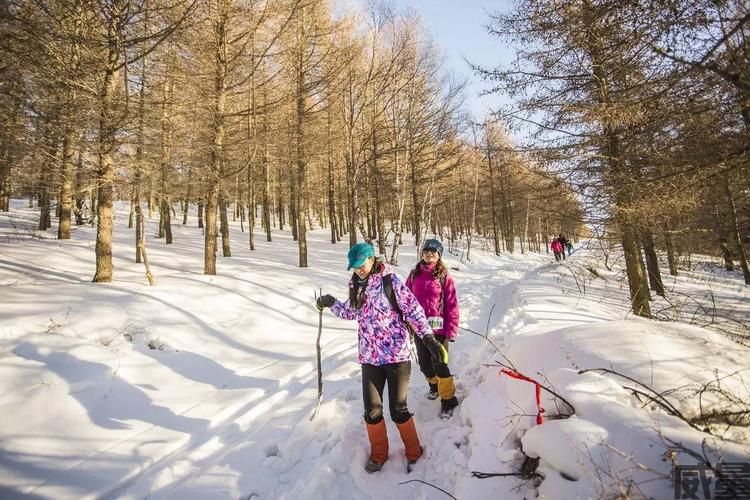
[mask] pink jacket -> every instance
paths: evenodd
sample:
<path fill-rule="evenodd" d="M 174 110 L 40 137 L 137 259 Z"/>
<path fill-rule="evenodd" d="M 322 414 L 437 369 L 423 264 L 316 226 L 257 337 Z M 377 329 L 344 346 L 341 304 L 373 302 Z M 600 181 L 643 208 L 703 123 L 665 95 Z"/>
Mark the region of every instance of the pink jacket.
<path fill-rule="evenodd" d="M 412 271 L 406 281 L 406 285 L 416 297 L 427 317 L 443 317 L 443 328 L 433 330 L 433 334 L 443 335 L 449 340 L 454 340 L 458 334 L 459 312 L 458 302 L 454 280 L 450 274 L 446 274 L 444 290 L 441 290 L 440 280 L 433 277 L 432 272 L 435 266 L 421 263 L 419 275 L 414 276 L 416 272 Z M 443 305 L 442 296 L 444 296 L 444 308 Z"/>
<path fill-rule="evenodd" d="M 558 239 L 554 239 L 551 244 L 551 248 L 553 252 L 558 253 L 563 251 L 562 245 Z"/>

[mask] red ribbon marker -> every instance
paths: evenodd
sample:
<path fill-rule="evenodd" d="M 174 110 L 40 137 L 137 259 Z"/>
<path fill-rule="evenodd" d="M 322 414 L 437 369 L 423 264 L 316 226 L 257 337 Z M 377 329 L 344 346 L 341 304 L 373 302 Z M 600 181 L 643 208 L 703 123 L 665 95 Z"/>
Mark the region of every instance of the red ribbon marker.
<path fill-rule="evenodd" d="M 536 403 L 538 410 L 536 420 L 537 426 L 543 423 L 542 413 L 546 412 L 545 411 L 541 403 L 541 388 L 540 384 L 536 381 L 519 373 L 518 371 L 502 368 L 499 373 L 499 375 L 503 374 L 503 373 L 515 379 L 526 381 L 535 384 L 535 389 Z"/>

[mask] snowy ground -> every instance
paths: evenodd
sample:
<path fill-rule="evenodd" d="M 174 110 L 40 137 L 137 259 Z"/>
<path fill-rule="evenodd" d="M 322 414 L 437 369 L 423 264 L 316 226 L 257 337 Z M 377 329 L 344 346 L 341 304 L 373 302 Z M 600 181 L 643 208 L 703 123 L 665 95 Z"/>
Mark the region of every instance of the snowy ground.
<path fill-rule="evenodd" d="M 694 390 L 715 379 L 741 402 L 750 400 L 749 350 L 712 331 L 683 323 L 644 321 L 629 314 L 621 273 L 604 269 L 594 249 L 580 248 L 561 266 L 544 254 L 491 256 L 474 250 L 471 264 L 450 260 L 460 296 L 462 327 L 488 334 L 507 360 L 484 339 L 464 331 L 450 352 L 461 405 L 451 421 L 438 419 L 438 402 L 425 400 L 426 385 L 414 365 L 409 403 L 426 451 L 416 470 L 407 476 L 397 431 L 390 421 L 391 457 L 380 474 L 364 473 L 368 447 L 363 424 L 355 323 L 334 319 L 327 311 L 323 320 L 324 404 L 314 422 L 309 420 L 317 398 L 315 348 L 318 320 L 312 297 L 317 288 L 341 297 L 346 293 L 346 243 L 331 245 L 325 229 L 310 232 L 309 269 L 298 269 L 296 246 L 287 232 L 275 231 L 272 243 L 256 233 L 256 251 L 250 252 L 237 222 L 232 228 L 233 258 L 219 258 L 217 277 L 202 275 L 202 235 L 192 219 L 188 226 L 174 225 L 175 243 L 169 246 L 153 238 L 156 220 L 149 220 L 147 250 L 158 286 L 148 287 L 141 264 L 133 263 L 132 230 L 127 230 L 127 212 L 119 210 L 115 228 L 115 281 L 111 284 L 94 284 L 94 228 L 76 227 L 71 241 L 57 242 L 52 231 L 34 232 L 37 214 L 18 200 L 9 214 L 0 214 L 0 381 L 0 498 L 196 498 L 291 499 L 450 498 L 427 482 L 462 500 L 508 498 L 602 498 L 627 489 L 632 497 L 673 498 L 672 463 L 696 463 L 680 446 L 715 460 L 714 448 L 729 462 L 750 462 L 748 427 L 710 427 L 723 440 L 695 429 L 623 388 L 634 384 L 615 375 L 579 369 L 607 368 L 641 381 L 657 391 L 682 388 L 665 395 L 685 417 L 700 411 Z M 710 279 L 711 300 L 732 311 L 732 328 L 745 332 L 750 322 L 750 294 L 737 275 L 717 274 L 707 267 L 670 280 L 672 297 L 704 292 Z M 498 375 L 497 363 L 509 361 L 523 373 L 547 385 L 576 407 L 573 418 L 548 420 L 536 427 L 533 384 Z M 537 471 L 545 481 L 506 477 L 474 478 L 472 472 L 517 472 L 524 459 L 521 448 L 531 457 L 541 457 Z M 703 392 L 704 411 L 728 404 L 714 391 Z M 406 248 L 398 272 L 404 277 L 416 259 Z M 545 417 L 559 414 L 553 399 L 544 392 Z"/>

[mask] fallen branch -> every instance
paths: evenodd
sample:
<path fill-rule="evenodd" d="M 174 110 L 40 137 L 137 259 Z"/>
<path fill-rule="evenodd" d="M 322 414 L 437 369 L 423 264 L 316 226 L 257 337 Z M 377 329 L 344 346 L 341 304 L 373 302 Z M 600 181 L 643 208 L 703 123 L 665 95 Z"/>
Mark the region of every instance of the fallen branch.
<path fill-rule="evenodd" d="M 488 336 L 489 335 L 484 335 L 471 329 L 459 326 L 459 329 L 476 335 L 482 338 L 490 344 L 502 357 L 509 365 L 500 365 L 512 369 L 516 369 L 512 362 L 509 358 L 507 358 L 501 350 Z"/>
<path fill-rule="evenodd" d="M 627 375 L 623 374 L 611 369 L 605 368 L 596 368 L 592 369 L 579 370 L 579 375 L 591 371 L 609 373 L 630 381 L 645 389 L 645 391 L 631 387 L 625 386 L 622 387 L 636 395 L 642 396 L 646 398 L 650 401 L 664 409 L 667 413 L 680 419 L 697 431 L 712 434 L 709 429 L 702 429 L 697 426 L 689 419 L 684 415 L 660 393 L 644 383 Z"/>
<path fill-rule="evenodd" d="M 544 475 L 536 472 L 541 457 L 531 457 L 526 454 L 519 472 L 503 473 L 487 473 L 475 471 L 472 471 L 472 476 L 479 479 L 484 479 L 492 477 L 507 477 L 514 476 L 529 480 L 530 479 L 539 478 L 544 479 Z"/>
<path fill-rule="evenodd" d="M 411 480 L 398 483 L 400 485 L 409 484 L 407 483 L 417 482 L 425 484 L 434 488 L 440 491 L 451 498 L 455 500 L 459 500 L 458 499 L 449 493 L 442 489 L 432 484 L 422 480 L 416 479 L 412 480 Z"/>
<path fill-rule="evenodd" d="M 512 476 L 521 477 L 525 479 L 537 478 L 544 478 L 541 474 L 535 472 L 529 477 L 520 472 L 510 473 L 487 473 L 476 471 L 472 471 L 472 477 L 480 479 L 484 479 L 492 477 L 507 477 Z"/>
<path fill-rule="evenodd" d="M 320 344 L 322 332 L 322 322 L 323 312 L 321 308 L 319 311 L 319 318 L 318 333 L 316 343 L 317 363 L 318 385 L 318 400 L 313 412 L 309 420 L 312 421 L 316 416 L 322 404 L 323 398 L 323 385 L 322 372 L 321 349 Z M 320 294 L 314 296 L 317 305 L 318 297 L 322 296 L 322 289 L 320 289 Z"/>

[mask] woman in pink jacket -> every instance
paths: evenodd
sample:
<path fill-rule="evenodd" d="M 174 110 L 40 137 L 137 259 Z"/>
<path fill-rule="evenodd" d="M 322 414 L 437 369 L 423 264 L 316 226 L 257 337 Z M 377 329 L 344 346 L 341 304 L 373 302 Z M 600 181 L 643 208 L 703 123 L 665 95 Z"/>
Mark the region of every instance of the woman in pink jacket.
<path fill-rule="evenodd" d="M 448 342 L 454 341 L 457 336 L 459 313 L 457 296 L 454 282 L 441 258 L 443 250 L 442 244 L 437 239 L 426 239 L 422 249 L 422 259 L 411 272 L 406 281 L 406 285 L 413 293 L 424 310 L 435 338 L 448 350 Z M 430 352 L 420 337 L 415 335 L 415 341 L 419 366 L 429 385 L 428 399 L 436 399 L 439 395 L 441 402 L 441 418 L 450 418 L 458 402 L 455 396 L 454 380 L 446 363 L 434 363 Z"/>

